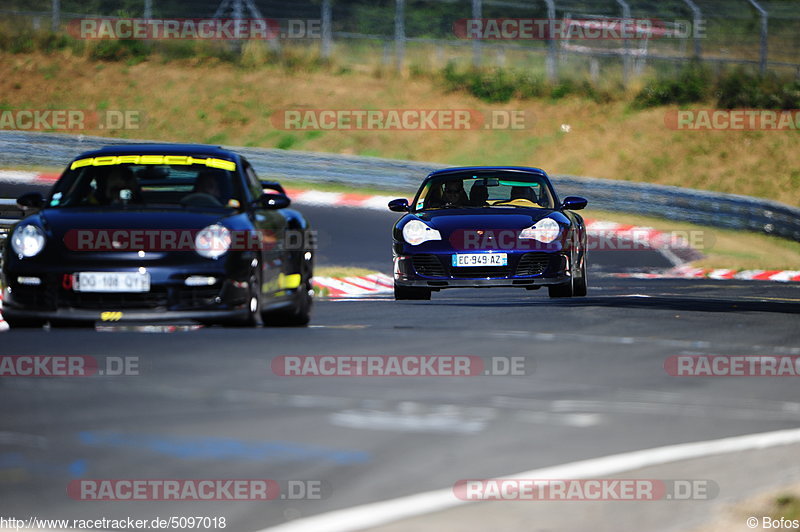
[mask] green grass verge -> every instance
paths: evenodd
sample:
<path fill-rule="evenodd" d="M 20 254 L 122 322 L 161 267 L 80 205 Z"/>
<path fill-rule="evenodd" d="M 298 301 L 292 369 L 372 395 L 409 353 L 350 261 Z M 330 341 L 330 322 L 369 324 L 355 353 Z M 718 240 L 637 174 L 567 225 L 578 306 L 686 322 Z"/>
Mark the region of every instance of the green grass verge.
<path fill-rule="evenodd" d="M 776 520 L 782 517 L 788 520 L 800 520 L 800 497 L 792 494 L 785 494 L 787 495 L 782 495 L 776 498 L 775 503 L 776 511 L 775 516 Z"/>

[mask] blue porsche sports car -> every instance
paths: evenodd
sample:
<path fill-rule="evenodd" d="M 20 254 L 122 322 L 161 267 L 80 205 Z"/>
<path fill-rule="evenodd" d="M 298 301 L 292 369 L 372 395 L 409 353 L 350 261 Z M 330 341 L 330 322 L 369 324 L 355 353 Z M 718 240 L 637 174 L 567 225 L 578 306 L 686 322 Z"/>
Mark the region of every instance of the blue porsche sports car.
<path fill-rule="evenodd" d="M 4 250 L 2 280 L 4 287 L 4 317 L 13 327 L 40 326 L 48 320 L 52 325 L 88 325 L 98 321 L 189 319 L 204 323 L 254 326 L 262 323 L 303 326 L 309 322 L 312 299 L 313 240 L 307 220 L 298 212 L 287 208 L 291 202 L 277 182 L 261 182 L 247 159 L 233 152 L 213 146 L 168 144 L 133 144 L 108 147 L 79 155 L 68 167 L 46 197 L 35 191 L 19 197 L 18 204 L 29 214 L 12 228 Z"/>
<path fill-rule="evenodd" d="M 540 169 L 521 167 L 464 167 L 435 171 L 425 178 L 411 204 L 404 198 L 389 202 L 389 210 L 406 213 L 393 227 L 393 241 L 395 300 L 430 300 L 431 292 L 447 288 L 480 287 L 517 287 L 531 289 L 547 286 L 551 297 L 585 296 L 587 291 L 586 232 L 583 217 L 571 211 L 583 209 L 588 201 L 572 195 L 560 201 L 546 173 Z"/>

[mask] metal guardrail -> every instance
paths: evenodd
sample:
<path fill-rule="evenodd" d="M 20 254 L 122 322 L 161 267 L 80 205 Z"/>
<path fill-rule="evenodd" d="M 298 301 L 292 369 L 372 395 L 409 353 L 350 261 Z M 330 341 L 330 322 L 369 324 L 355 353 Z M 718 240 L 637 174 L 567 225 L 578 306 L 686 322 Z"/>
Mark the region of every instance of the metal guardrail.
<path fill-rule="evenodd" d="M 768 200 L 736 195 L 715 193 L 676 187 L 574 176 L 554 175 L 552 179 L 560 195 L 578 195 L 587 197 L 592 208 L 655 216 L 717 227 L 758 232 L 800 241 L 800 208 Z M 278 180 L 294 179 L 312 182 L 334 182 L 354 186 L 414 191 L 426 174 L 445 165 L 388 159 L 241 147 L 230 148 L 247 157 L 262 178 Z M 61 166 L 80 153 L 106 145 L 142 142 L 109 138 L 0 131 L 0 166 Z"/>

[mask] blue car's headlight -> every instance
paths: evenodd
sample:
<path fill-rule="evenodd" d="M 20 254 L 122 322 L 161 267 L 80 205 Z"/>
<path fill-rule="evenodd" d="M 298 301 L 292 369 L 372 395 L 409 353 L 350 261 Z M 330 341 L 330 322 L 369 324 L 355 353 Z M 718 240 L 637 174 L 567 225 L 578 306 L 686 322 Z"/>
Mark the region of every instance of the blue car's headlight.
<path fill-rule="evenodd" d="M 35 225 L 31 224 L 25 224 L 17 227 L 12 234 L 11 239 L 11 245 L 13 250 L 20 258 L 27 257 L 32 257 L 41 252 L 45 244 L 45 235 L 42 229 Z"/>
<path fill-rule="evenodd" d="M 405 241 L 410 244 L 415 246 L 427 241 L 437 240 L 441 240 L 441 236 L 438 230 L 432 228 L 423 222 L 418 220 L 411 220 L 403 227 L 402 234 Z"/>
<path fill-rule="evenodd" d="M 551 218 L 544 218 L 537 222 L 531 227 L 522 230 L 519 236 L 520 239 L 533 239 L 545 243 L 550 243 L 557 239 L 560 233 L 561 228 L 557 222 Z"/>
<path fill-rule="evenodd" d="M 222 256 L 229 250 L 231 243 L 231 235 L 229 230 L 225 227 L 218 224 L 208 226 L 199 232 L 195 238 L 195 249 L 198 254 L 203 257 L 212 259 L 216 259 Z"/>

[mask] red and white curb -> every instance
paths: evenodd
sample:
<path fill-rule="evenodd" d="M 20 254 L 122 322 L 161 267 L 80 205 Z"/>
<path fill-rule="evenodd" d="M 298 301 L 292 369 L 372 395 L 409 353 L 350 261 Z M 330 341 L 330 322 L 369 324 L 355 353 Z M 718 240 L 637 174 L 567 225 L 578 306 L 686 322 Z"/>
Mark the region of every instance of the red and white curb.
<path fill-rule="evenodd" d="M 363 276 L 355 276 L 339 278 L 325 277 L 313 277 L 314 285 L 325 291 L 325 297 L 336 298 L 367 297 L 377 295 L 389 294 L 393 293 L 393 277 L 380 273 Z"/>
<path fill-rule="evenodd" d="M 632 242 L 635 249 L 651 248 L 657 250 L 676 266 L 663 272 L 645 273 L 613 274 L 617 277 L 648 279 L 673 278 L 695 279 L 706 278 L 724 280 L 756 280 L 786 282 L 800 282 L 800 271 L 760 270 L 739 271 L 724 269 L 699 269 L 688 266 L 676 255 L 676 251 L 691 250 L 691 246 L 682 236 L 648 227 L 596 220 L 586 220 L 587 234 L 599 238 L 612 238 Z M 341 278 L 315 277 L 314 284 L 326 292 L 327 297 L 338 298 L 365 297 L 393 293 L 393 280 L 390 276 L 378 273 L 366 276 Z M 397 196 L 371 195 L 296 189 L 290 187 L 285 190 L 295 203 L 319 206 L 330 206 L 386 210 L 388 202 Z M 0 182 L 27 183 L 52 183 L 58 178 L 58 174 L 46 174 L 28 171 L 0 170 Z M 9 327 L 0 314 L 0 330 Z"/>
<path fill-rule="evenodd" d="M 645 279 L 702 279 L 725 280 L 766 281 L 783 282 L 800 282 L 800 270 L 751 270 L 711 269 L 694 268 L 690 266 L 681 266 L 661 272 L 647 273 L 625 273 L 613 274 L 613 277 Z"/>
<path fill-rule="evenodd" d="M 691 249 L 689 243 L 683 238 L 675 233 L 659 231 L 653 228 L 595 220 L 586 220 L 587 233 L 592 237 L 630 241 L 636 249 L 652 248 L 664 254 L 676 267 L 686 262 L 675 255 L 675 251 Z M 379 210 L 386 210 L 388 202 L 397 197 L 386 195 L 372 195 L 299 189 L 287 187 L 286 191 L 295 203 L 318 206 L 352 207 Z M 45 174 L 27 171 L 7 170 L 0 170 L 0 182 L 33 183 L 49 183 L 58 178 L 58 174 Z"/>
<path fill-rule="evenodd" d="M 307 190 L 286 188 L 286 192 L 291 198 L 293 202 L 309 205 L 320 206 L 334 206 L 364 208 L 378 210 L 387 210 L 387 205 L 389 201 L 397 198 L 397 196 L 371 195 Z"/>
<path fill-rule="evenodd" d="M 25 184 L 53 184 L 58 178 L 60 174 L 34 172 L 30 171 L 12 170 L 0 170 L 0 183 Z"/>

